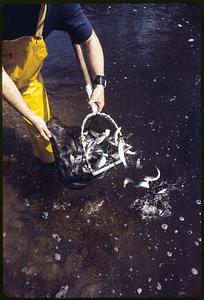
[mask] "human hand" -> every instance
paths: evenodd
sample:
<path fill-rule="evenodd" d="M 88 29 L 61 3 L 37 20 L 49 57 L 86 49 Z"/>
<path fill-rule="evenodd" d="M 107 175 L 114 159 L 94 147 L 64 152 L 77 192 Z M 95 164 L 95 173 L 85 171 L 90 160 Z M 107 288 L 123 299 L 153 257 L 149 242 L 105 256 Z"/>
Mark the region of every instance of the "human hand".
<path fill-rule="evenodd" d="M 42 137 L 46 140 L 49 141 L 51 137 L 51 134 L 47 127 L 45 122 L 39 117 L 35 115 L 34 115 L 31 122 L 32 122 L 33 125 L 39 133 L 41 137 Z"/>
<path fill-rule="evenodd" d="M 101 85 L 96 85 L 96 87 L 94 89 L 90 99 L 88 103 L 89 103 L 90 107 L 91 106 L 95 103 L 97 105 L 99 113 L 100 112 L 101 112 L 105 104 L 104 95 L 104 87 Z"/>

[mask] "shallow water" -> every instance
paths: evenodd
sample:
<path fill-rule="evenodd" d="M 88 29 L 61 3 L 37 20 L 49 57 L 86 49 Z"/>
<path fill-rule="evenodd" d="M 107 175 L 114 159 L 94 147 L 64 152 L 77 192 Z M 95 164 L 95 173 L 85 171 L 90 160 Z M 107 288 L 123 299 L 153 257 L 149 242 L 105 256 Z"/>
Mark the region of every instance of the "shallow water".
<path fill-rule="evenodd" d="M 3 235 L 4 257 L 4 292 L 11 297 L 84 297 L 92 297 L 159 296 L 195 296 L 200 292 L 201 280 L 201 240 L 200 161 L 200 57 L 199 10 L 195 5 L 175 4 L 93 4 L 83 6 L 99 37 L 104 49 L 108 82 L 106 90 L 106 105 L 104 111 L 111 115 L 122 128 L 124 133 L 132 133 L 131 142 L 137 152 L 134 165 L 125 171 L 122 165 L 110 172 L 102 179 L 79 191 L 66 188 L 60 183 L 54 169 L 31 172 L 29 167 L 32 156 L 31 146 L 25 129 L 16 114 L 5 104 L 4 109 L 4 155 L 3 159 L 4 177 L 4 214 Z M 44 65 L 43 73 L 50 99 L 52 115 L 59 117 L 67 125 L 80 125 L 83 119 L 88 112 L 82 78 L 66 33 L 55 31 L 46 40 L 49 55 Z M 176 184 L 176 189 L 170 190 L 165 200 L 169 203 L 171 214 L 167 217 L 149 219 L 143 218 L 135 200 L 152 199 L 152 190 L 140 190 L 130 184 L 123 188 L 123 182 L 126 177 L 131 178 L 136 185 L 147 175 L 156 176 L 156 166 L 161 170 L 161 176 L 157 184 L 162 183 L 166 188 Z M 140 157 L 142 169 L 136 170 L 136 161 Z"/>

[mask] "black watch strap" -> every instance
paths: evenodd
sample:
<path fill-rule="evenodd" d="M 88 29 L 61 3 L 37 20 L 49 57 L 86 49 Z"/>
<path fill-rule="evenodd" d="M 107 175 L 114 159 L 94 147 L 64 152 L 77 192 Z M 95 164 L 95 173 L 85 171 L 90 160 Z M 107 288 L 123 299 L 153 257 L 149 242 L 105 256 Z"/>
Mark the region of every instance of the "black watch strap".
<path fill-rule="evenodd" d="M 106 81 L 105 76 L 101 75 L 97 75 L 93 82 L 94 85 L 98 85 L 96 84 L 103 85 L 105 88 L 106 86 Z"/>

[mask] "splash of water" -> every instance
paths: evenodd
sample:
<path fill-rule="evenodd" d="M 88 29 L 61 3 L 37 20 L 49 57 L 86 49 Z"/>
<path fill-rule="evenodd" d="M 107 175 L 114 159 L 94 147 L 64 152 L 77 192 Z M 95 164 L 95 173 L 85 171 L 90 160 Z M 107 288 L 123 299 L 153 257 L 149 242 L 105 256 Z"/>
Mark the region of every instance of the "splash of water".
<path fill-rule="evenodd" d="M 150 185 L 149 189 L 145 189 L 145 193 L 140 195 L 130 206 L 130 208 L 135 208 L 139 211 L 142 218 L 142 219 L 149 220 L 170 217 L 172 213 L 172 208 L 169 202 L 170 202 L 170 193 L 171 191 L 180 190 L 181 182 L 182 184 L 182 179 L 178 177 L 178 180 L 173 184 L 168 183 L 167 181 L 155 182 L 150 183 Z"/>

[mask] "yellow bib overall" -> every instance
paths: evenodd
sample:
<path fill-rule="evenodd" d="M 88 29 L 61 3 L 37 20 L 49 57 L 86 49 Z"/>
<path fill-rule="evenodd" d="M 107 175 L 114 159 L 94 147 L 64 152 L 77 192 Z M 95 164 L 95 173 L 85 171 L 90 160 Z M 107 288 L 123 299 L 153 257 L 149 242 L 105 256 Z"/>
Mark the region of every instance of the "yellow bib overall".
<path fill-rule="evenodd" d="M 3 40 L 3 65 L 6 71 L 18 88 L 27 104 L 32 111 L 46 122 L 50 119 L 50 112 L 47 94 L 45 89 L 40 71 L 48 52 L 44 41 L 42 35 L 47 8 L 47 4 L 42 4 L 38 20 L 36 32 L 35 36 L 25 36 L 12 40 Z M 54 160 L 51 144 L 47 142 L 41 137 L 39 135 L 35 128 L 31 125 L 29 121 L 25 119 L 31 138 L 33 149 L 33 154 L 39 158 L 42 162 L 47 163 L 53 162 Z"/>

